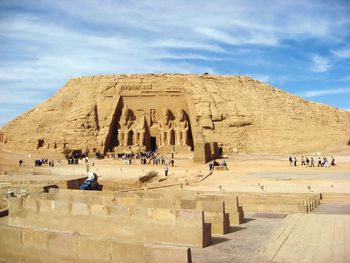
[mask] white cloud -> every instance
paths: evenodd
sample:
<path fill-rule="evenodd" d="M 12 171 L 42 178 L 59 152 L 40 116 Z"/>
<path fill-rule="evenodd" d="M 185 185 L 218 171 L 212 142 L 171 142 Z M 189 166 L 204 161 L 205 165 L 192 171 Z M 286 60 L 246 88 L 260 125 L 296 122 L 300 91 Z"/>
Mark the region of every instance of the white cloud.
<path fill-rule="evenodd" d="M 340 58 L 346 58 L 344 59 L 350 58 L 350 48 L 343 48 L 345 49 L 331 50 L 331 51 L 334 55 Z"/>
<path fill-rule="evenodd" d="M 335 88 L 335 89 L 317 90 L 312 90 L 304 92 L 302 95 L 303 96 L 308 98 L 315 97 L 330 95 L 345 94 L 350 93 L 350 88 Z"/>
<path fill-rule="evenodd" d="M 209 39 L 218 41 L 226 44 L 233 45 L 245 45 L 249 44 L 254 45 L 266 45 L 268 46 L 273 45 L 277 45 L 278 41 L 277 37 L 271 34 L 263 33 L 252 32 L 254 33 L 242 33 L 232 34 L 223 32 L 223 31 L 212 28 L 204 27 L 199 27 L 194 30 Z"/>
<path fill-rule="evenodd" d="M 329 60 L 324 57 L 317 55 L 316 55 L 312 57 L 313 66 L 312 67 L 312 71 L 317 72 L 315 73 L 320 73 L 327 72 L 331 67 Z"/>
<path fill-rule="evenodd" d="M 211 72 L 226 73 L 238 65 L 244 70 L 257 73 L 253 76 L 262 81 L 273 81 L 274 77 L 265 74 L 267 68 L 285 66 L 271 54 L 268 59 L 260 54 L 263 48 L 269 48 L 266 53 L 284 45 L 290 40 L 301 42 L 305 40 L 321 40 L 328 43 L 343 42 L 349 34 L 348 30 L 350 23 L 349 8 L 339 2 L 331 6 L 323 1 L 285 1 L 273 0 L 267 5 L 261 1 L 247 0 L 220 0 L 216 1 L 208 0 L 199 1 L 178 0 L 168 1 L 156 0 L 152 1 L 78 0 L 74 1 L 66 0 L 56 1 L 39 0 L 35 1 L 0 1 L 0 88 L 3 95 L 8 88 L 4 83 L 10 83 L 14 91 L 13 98 L 7 98 L 14 103 L 25 99 L 33 103 L 50 95 L 44 91 L 52 92 L 73 76 L 118 73 L 170 72 L 193 73 Z M 325 72 L 331 68 L 328 59 L 316 55 L 313 60 L 315 72 Z M 340 57 L 349 54 L 344 50 L 334 50 L 333 54 Z M 23 83 L 26 83 L 27 95 L 23 94 Z M 30 92 L 40 90 L 41 97 Z"/>
<path fill-rule="evenodd" d="M 215 52 L 225 52 L 224 48 L 221 47 L 217 45 L 198 42 L 192 41 L 187 41 L 171 39 L 159 39 L 154 41 L 149 44 L 150 47 L 161 48 L 180 48 L 184 49 L 203 50 Z"/>
<path fill-rule="evenodd" d="M 210 57 L 202 55 L 189 53 L 183 54 L 177 54 L 167 53 L 164 53 L 158 57 L 162 58 L 160 59 L 164 59 L 183 60 L 194 60 L 213 61 L 220 61 L 225 60 L 222 58 Z"/>

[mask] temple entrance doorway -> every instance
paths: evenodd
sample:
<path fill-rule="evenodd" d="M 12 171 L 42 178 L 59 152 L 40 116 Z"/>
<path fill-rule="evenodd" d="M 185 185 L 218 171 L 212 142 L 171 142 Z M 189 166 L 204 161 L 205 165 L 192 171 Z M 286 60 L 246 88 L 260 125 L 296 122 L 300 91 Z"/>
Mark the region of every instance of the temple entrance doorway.
<path fill-rule="evenodd" d="M 150 138 L 150 147 L 151 151 L 156 151 L 157 149 L 156 137 L 152 136 Z"/>

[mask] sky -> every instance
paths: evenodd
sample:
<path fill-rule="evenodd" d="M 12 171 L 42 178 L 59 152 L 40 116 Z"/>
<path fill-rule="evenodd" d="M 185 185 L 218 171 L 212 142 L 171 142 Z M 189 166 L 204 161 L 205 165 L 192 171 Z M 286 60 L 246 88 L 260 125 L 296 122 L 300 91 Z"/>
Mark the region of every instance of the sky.
<path fill-rule="evenodd" d="M 56 1 L 46 0 L 0 0 L 0 127 L 13 118 L 49 98 L 71 78 L 81 76 L 104 74 L 137 73 L 187 73 L 200 74 L 206 72 L 213 74 L 249 76 L 291 93 L 312 101 L 323 103 L 345 110 L 350 110 L 350 0 L 293 0 L 272 0 L 268 1 L 252 0 L 148 0 L 130 1 L 112 0 L 62 0 Z"/>

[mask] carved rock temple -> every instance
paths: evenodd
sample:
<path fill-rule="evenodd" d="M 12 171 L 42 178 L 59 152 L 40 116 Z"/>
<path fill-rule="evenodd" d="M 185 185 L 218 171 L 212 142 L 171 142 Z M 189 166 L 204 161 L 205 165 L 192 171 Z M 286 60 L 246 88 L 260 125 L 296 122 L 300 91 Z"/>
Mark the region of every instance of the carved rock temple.
<path fill-rule="evenodd" d="M 114 152 L 124 152 L 131 150 L 134 152 L 141 151 L 156 150 L 160 152 L 187 152 L 191 151 L 191 145 L 193 145 L 193 141 L 190 135 L 189 123 L 186 111 L 181 108 L 176 109 L 176 114 L 171 110 L 167 108 L 153 108 L 147 107 L 140 109 L 131 110 L 124 101 L 124 99 L 120 102 L 123 106 L 121 113 L 117 114 L 117 129 L 113 129 L 114 132 L 111 135 L 108 144 L 112 147 L 117 146 L 113 148 Z"/>
<path fill-rule="evenodd" d="M 161 90 L 153 90 L 151 86 L 121 86 L 120 96 L 112 122 L 111 131 L 106 141 L 107 149 L 119 153 L 130 151 L 134 152 L 141 151 L 155 150 L 166 153 L 175 152 L 188 152 L 193 150 L 193 142 L 188 113 L 188 107 L 186 99 L 180 89 L 173 89 L 169 92 L 165 92 Z M 142 91 L 146 91 L 145 95 Z"/>
<path fill-rule="evenodd" d="M 234 152 L 255 153 L 282 153 L 319 151 L 335 146 L 346 146 L 350 137 L 350 113 L 322 104 L 310 102 L 261 82 L 244 76 L 222 76 L 206 74 L 200 75 L 170 74 L 134 74 L 130 75 L 113 75 L 73 78 L 51 98 L 6 124 L 0 132 L 0 147 L 5 149 L 27 151 L 53 151 L 62 152 L 76 149 L 91 152 L 115 152 L 155 150 L 165 153 L 195 151 L 195 160 L 202 161 L 220 154 L 226 154 Z"/>

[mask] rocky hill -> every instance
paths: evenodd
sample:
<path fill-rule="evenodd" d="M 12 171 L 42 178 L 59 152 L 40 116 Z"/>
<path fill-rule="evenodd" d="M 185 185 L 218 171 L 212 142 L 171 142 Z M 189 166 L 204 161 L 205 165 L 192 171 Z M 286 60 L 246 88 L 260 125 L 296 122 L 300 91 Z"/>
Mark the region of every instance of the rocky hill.
<path fill-rule="evenodd" d="M 126 95 L 141 98 L 148 97 L 147 88 L 161 96 L 154 96 L 151 103 L 157 104 L 157 100 L 166 98 L 171 103 L 180 98 L 172 96 L 171 92 L 180 92 L 186 100 L 194 144 L 198 142 L 217 142 L 225 154 L 236 150 L 240 152 L 255 153 L 288 153 L 321 151 L 327 148 L 337 146 L 346 146 L 350 138 L 350 113 L 326 105 L 310 102 L 261 82 L 242 76 L 196 75 L 172 74 L 150 74 L 138 75 L 113 75 L 73 78 L 50 99 L 14 119 L 3 127 L 1 148 L 16 151 L 62 151 L 73 149 L 108 151 L 108 143 L 111 132 L 115 127 L 116 110 L 123 95 L 123 89 L 133 89 L 134 95 Z M 167 95 L 162 95 L 163 90 L 167 91 Z"/>

